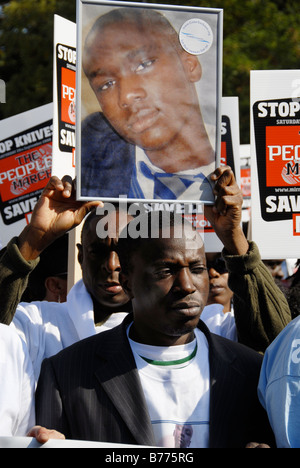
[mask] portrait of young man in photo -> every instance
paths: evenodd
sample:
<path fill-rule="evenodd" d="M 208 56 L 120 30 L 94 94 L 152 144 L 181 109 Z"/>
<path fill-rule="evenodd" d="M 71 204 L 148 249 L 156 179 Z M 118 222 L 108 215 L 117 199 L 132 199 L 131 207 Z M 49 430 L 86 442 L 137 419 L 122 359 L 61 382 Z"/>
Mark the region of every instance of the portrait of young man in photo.
<path fill-rule="evenodd" d="M 218 119 L 217 66 L 205 71 L 198 56 L 187 52 L 180 43 L 180 34 L 167 18 L 167 14 L 148 8 L 124 8 L 114 8 L 97 18 L 83 40 L 82 51 L 82 73 L 97 102 L 97 108 L 82 119 L 80 130 L 80 184 L 82 197 L 118 198 L 122 195 L 134 200 L 200 200 L 206 202 L 213 202 L 212 184 L 209 177 L 216 167 L 217 127 Z M 215 83 L 214 93 L 205 93 L 199 98 L 198 84 L 204 79 Z M 206 101 L 206 113 L 210 113 L 210 123 L 205 122 L 202 101 Z M 84 88 L 82 94 L 84 100 Z"/>

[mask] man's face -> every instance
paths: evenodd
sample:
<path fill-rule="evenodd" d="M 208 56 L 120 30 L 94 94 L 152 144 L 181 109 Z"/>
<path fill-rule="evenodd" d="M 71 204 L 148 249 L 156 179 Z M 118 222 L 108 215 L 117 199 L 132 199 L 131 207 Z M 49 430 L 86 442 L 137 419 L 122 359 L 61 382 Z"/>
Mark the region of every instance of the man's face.
<path fill-rule="evenodd" d="M 202 311 L 207 301 L 209 289 L 209 282 L 202 239 L 197 233 L 193 242 L 185 233 L 181 238 L 153 239 L 143 247 L 133 254 L 131 270 L 128 275 L 128 283 L 133 299 L 132 298 L 134 317 L 134 331 L 138 340 L 147 344 L 162 346 L 167 346 L 186 343 L 192 338 L 194 329 L 197 325 Z M 195 232 L 188 228 L 190 234 Z"/>
<path fill-rule="evenodd" d="M 146 150 L 155 150 L 163 148 L 183 133 L 191 117 L 191 112 L 198 108 L 198 100 L 193 83 L 188 74 L 183 58 L 186 53 L 178 50 L 171 43 L 166 34 L 150 27 L 138 30 L 133 23 L 121 23 L 106 28 L 96 34 L 84 57 L 84 68 L 104 114 L 116 131 L 128 141 L 141 147 Z"/>
<path fill-rule="evenodd" d="M 225 262 L 219 253 L 206 253 L 207 267 L 210 280 L 210 292 L 207 304 L 212 304 L 216 303 L 220 304 L 224 306 L 230 307 L 231 300 L 233 296 L 233 292 L 229 289 L 228 282 L 229 274 L 226 268 Z M 226 309 L 225 312 L 229 311 Z"/>
<path fill-rule="evenodd" d="M 182 425 L 176 424 L 175 431 L 174 429 L 175 448 L 187 448 L 190 446 L 191 440 L 193 433 L 193 429 L 191 425 Z"/>
<path fill-rule="evenodd" d="M 107 237 L 101 240 L 97 235 L 96 228 L 99 218 L 96 218 L 90 222 L 89 229 L 85 234 L 83 240 L 83 244 L 80 248 L 80 261 L 82 269 L 82 275 L 85 286 L 93 298 L 102 306 L 115 308 L 127 303 L 129 300 L 128 296 L 123 289 L 120 283 L 119 275 L 121 270 L 118 256 L 116 252 L 116 246 L 118 241 L 118 237 Z"/>

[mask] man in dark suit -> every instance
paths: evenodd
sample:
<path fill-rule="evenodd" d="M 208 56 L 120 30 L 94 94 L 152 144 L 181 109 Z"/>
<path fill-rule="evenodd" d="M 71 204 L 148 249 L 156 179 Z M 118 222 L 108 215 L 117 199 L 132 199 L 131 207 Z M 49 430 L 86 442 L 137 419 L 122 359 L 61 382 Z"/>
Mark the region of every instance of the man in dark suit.
<path fill-rule="evenodd" d="M 53 357 L 44 361 L 36 395 L 37 424 L 60 431 L 68 438 L 117 443 L 174 447 L 174 430 L 177 425 L 190 426 L 192 435 L 190 447 L 245 447 L 248 442 L 257 441 L 272 443 L 272 435 L 266 415 L 257 398 L 257 387 L 262 357 L 253 350 L 210 333 L 206 326 L 199 319 L 208 297 L 209 283 L 203 241 L 191 225 L 184 222 L 182 217 L 167 218 L 169 223 L 153 212 L 150 219 L 140 219 L 144 237 L 134 239 L 127 234 L 133 232 L 129 224 L 119 240 L 119 253 L 123 274 L 123 284 L 132 299 L 133 310 L 118 327 L 75 344 Z M 154 237 L 154 216 L 160 222 Z"/>

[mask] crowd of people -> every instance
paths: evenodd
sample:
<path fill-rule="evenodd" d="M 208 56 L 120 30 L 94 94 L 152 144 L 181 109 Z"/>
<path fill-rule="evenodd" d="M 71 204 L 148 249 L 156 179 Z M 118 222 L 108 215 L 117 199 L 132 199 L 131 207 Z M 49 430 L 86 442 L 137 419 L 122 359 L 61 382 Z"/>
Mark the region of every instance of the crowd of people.
<path fill-rule="evenodd" d="M 202 236 L 184 216 L 161 211 L 131 215 L 119 205 L 109 211 L 103 202 L 78 202 L 71 179 L 52 177 L 37 203 L 30 222 L 18 237 L 12 239 L 0 253 L 0 436 L 32 436 L 43 444 L 51 437 L 159 447 L 297 447 L 297 408 L 300 354 L 297 336 L 298 318 L 293 319 L 288 301 L 261 258 L 257 245 L 247 240 L 241 226 L 242 196 L 231 169 L 224 165 L 213 173 L 212 180 L 215 185 L 215 204 L 205 206 L 205 213 L 224 247 L 222 253 L 206 254 Z M 66 294 L 67 232 L 83 222 L 81 241 L 77 248 L 83 278 Z M 40 282 L 44 283 L 44 290 L 33 286 Z"/>
<path fill-rule="evenodd" d="M 162 211 L 146 213 L 142 205 L 135 204 L 135 212 L 97 201 L 77 201 L 74 182 L 67 176 L 61 180 L 53 175 L 38 200 L 29 223 L 19 235 L 11 239 L 0 253 L 0 437 L 34 437 L 42 444 L 53 438 L 172 448 L 275 448 L 300 446 L 298 432 L 300 354 L 298 289 L 300 285 L 300 269 L 284 284 L 277 266 L 263 263 L 257 244 L 247 240 L 241 225 L 243 197 L 229 166 L 215 167 L 215 125 L 205 122 L 195 84 L 202 80 L 203 70 L 198 58 L 181 47 L 175 30 L 161 13 L 124 8 L 116 9 L 97 20 L 87 36 L 83 51 L 83 70 L 102 110 L 84 118 L 81 130 L 81 181 L 83 198 L 98 199 L 100 188 L 103 197 L 118 198 L 122 193 L 133 199 L 147 199 L 211 201 L 205 207 L 205 215 L 223 245 L 223 252 L 207 253 L 200 232 L 183 215 Z M 77 245 L 82 277 L 68 292 L 68 232 L 82 223 L 81 242 Z"/>

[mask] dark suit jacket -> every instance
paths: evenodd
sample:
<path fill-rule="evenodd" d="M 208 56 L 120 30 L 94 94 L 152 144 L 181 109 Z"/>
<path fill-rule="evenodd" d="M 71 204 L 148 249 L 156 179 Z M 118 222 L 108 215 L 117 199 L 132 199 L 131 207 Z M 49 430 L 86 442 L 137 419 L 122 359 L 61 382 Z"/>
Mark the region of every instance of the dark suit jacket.
<path fill-rule="evenodd" d="M 83 121 L 81 131 L 81 195 L 84 196 L 94 198 L 104 197 L 117 198 L 121 195 L 128 195 L 130 189 L 132 174 L 135 163 L 135 146 L 130 144 L 120 137 L 118 133 L 112 128 L 101 112 L 97 112 L 90 115 Z"/>
<path fill-rule="evenodd" d="M 130 313 L 121 325 L 108 331 L 79 342 L 58 354 L 44 361 L 36 395 L 37 424 L 60 431 L 68 438 L 73 439 L 144 445 L 155 445 L 150 419 L 134 358 L 126 334 L 126 327 L 132 318 Z M 206 326 L 200 321 L 199 327 L 206 335 L 209 345 L 211 391 L 210 400 L 210 447 L 244 447 L 249 442 L 258 442 L 271 443 L 272 438 L 266 415 L 257 398 L 257 386 L 262 358 L 256 352 L 239 344 L 210 333 Z"/>

